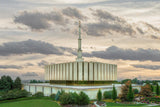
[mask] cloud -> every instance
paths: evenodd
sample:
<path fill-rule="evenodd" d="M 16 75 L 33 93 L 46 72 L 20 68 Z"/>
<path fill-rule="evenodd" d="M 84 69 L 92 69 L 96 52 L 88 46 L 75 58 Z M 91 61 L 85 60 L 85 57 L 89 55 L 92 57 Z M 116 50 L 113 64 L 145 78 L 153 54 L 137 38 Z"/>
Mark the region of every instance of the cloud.
<path fill-rule="evenodd" d="M 47 55 L 50 54 L 54 54 L 61 55 L 63 54 L 60 49 L 57 49 L 59 48 L 51 44 L 41 41 L 37 41 L 29 39 L 29 40 L 18 42 L 10 42 L 4 43 L 4 44 L 0 46 L 0 55 L 2 56 L 6 56 L 14 54 L 16 55 L 21 54 L 27 54 L 38 53 Z"/>
<path fill-rule="evenodd" d="M 49 64 L 47 61 L 42 60 L 42 61 L 38 63 L 38 66 L 43 66 Z"/>
<path fill-rule="evenodd" d="M 81 12 L 81 11 L 76 8 L 70 7 L 68 7 L 62 10 L 62 12 L 63 14 L 72 18 L 75 18 L 83 20 L 87 18 L 87 17 L 84 16 Z"/>
<path fill-rule="evenodd" d="M 160 39 L 158 36 L 153 35 L 149 36 L 153 39 Z"/>
<path fill-rule="evenodd" d="M 110 13 L 109 12 L 98 9 L 99 10 L 95 10 L 97 11 L 92 14 L 97 17 L 101 20 L 103 19 L 117 22 L 122 22 L 120 23 L 124 22 L 122 23 L 126 22 L 125 23 L 127 22 L 123 19 L 117 16 L 113 15 Z"/>
<path fill-rule="evenodd" d="M 30 63 L 26 63 L 25 66 L 34 66 L 34 64 Z"/>
<path fill-rule="evenodd" d="M 154 61 L 160 61 L 160 50 L 154 49 L 145 49 L 139 48 L 135 50 L 129 49 L 125 49 L 114 46 L 112 46 L 108 48 L 104 51 L 94 51 L 89 55 L 94 56 L 100 58 L 107 59 L 118 60 L 116 59 L 130 60 L 134 60 L 145 61 L 149 60 Z"/>
<path fill-rule="evenodd" d="M 160 29 L 159 29 L 156 27 L 148 23 L 144 23 L 148 28 L 158 32 L 160 31 Z"/>
<path fill-rule="evenodd" d="M 130 65 L 136 68 L 141 68 L 154 70 L 159 70 L 160 68 L 160 66 L 158 65 Z"/>
<path fill-rule="evenodd" d="M 130 24 L 129 24 L 123 19 L 119 17 L 115 16 L 110 13 L 109 12 L 100 10 L 95 10 L 97 11 L 92 14 L 97 17 L 99 21 L 94 23 L 90 23 L 86 24 L 86 28 L 82 29 L 89 35 L 96 36 L 103 36 L 110 33 L 116 33 L 114 32 L 118 33 L 132 35 L 136 33 Z"/>
<path fill-rule="evenodd" d="M 24 24 L 25 25 L 29 27 L 33 30 L 41 30 L 50 28 L 51 24 L 52 23 L 64 26 L 67 21 L 60 12 L 55 12 L 53 11 L 49 13 L 35 12 L 29 12 L 26 11 L 22 12 L 19 16 L 15 16 L 14 21 L 16 23 Z"/>
<path fill-rule="evenodd" d="M 144 34 L 143 30 L 138 27 L 136 28 L 137 30 L 140 34 Z"/>
<path fill-rule="evenodd" d="M 89 35 L 96 36 L 105 36 L 107 34 L 114 33 L 114 32 L 123 34 L 127 34 L 131 35 L 135 33 L 133 29 L 132 30 L 131 26 L 125 26 L 117 23 L 115 24 L 111 24 L 106 21 L 100 21 L 102 22 L 92 23 L 87 24 L 87 30 L 84 31 Z"/>
<path fill-rule="evenodd" d="M 38 76 L 38 74 L 34 72 L 26 72 L 28 73 L 23 73 L 22 76 L 28 76 L 26 77 L 31 76 Z"/>
<path fill-rule="evenodd" d="M 0 65 L 0 69 L 22 69 L 23 67 L 22 66 L 12 65 Z"/>
<path fill-rule="evenodd" d="M 84 32 L 88 35 L 93 36 L 97 36 L 116 35 L 123 35 L 127 36 L 136 37 L 140 34 L 142 36 L 145 34 L 147 38 L 155 39 L 156 35 L 155 37 L 151 37 L 150 35 L 154 35 L 160 32 L 160 29 L 152 25 L 145 22 L 135 23 L 128 23 L 130 22 L 126 19 L 122 17 L 115 15 L 110 12 L 100 9 L 95 10 L 91 9 L 85 10 L 89 13 L 91 13 L 90 15 L 86 15 L 82 14 L 81 10 L 77 8 L 73 7 L 66 7 L 68 8 L 58 9 L 57 7 L 56 11 L 54 10 L 50 12 L 44 12 L 38 11 L 31 12 L 25 11 L 14 17 L 14 21 L 15 23 L 19 23 L 27 26 L 33 30 L 34 31 L 52 30 L 54 29 L 58 31 L 73 33 L 75 32 L 74 25 L 75 27 L 75 21 L 80 20 L 93 19 L 90 21 L 86 20 L 82 28 Z M 27 28 L 18 27 L 21 29 L 25 29 Z"/>

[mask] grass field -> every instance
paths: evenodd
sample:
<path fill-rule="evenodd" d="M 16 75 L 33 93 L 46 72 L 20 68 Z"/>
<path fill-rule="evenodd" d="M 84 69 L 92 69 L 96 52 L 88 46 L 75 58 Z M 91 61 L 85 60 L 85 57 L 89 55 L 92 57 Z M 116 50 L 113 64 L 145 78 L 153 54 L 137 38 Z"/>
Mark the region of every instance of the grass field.
<path fill-rule="evenodd" d="M 0 107 L 60 107 L 57 103 L 51 100 L 43 99 L 33 99 L 29 100 L 24 100 L 20 101 L 10 102 L 0 103 Z"/>

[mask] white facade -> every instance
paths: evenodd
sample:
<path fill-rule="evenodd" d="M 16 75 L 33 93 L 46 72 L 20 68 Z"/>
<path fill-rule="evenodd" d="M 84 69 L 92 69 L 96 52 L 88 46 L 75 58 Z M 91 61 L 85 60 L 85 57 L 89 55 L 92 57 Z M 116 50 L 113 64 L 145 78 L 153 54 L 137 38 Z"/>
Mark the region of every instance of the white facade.
<path fill-rule="evenodd" d="M 117 80 L 117 65 L 113 64 L 109 64 L 96 62 L 88 62 L 82 61 L 84 62 L 74 62 L 64 63 L 56 64 L 46 65 L 45 68 L 45 80 L 58 80 L 75 81 L 113 81 Z"/>
<path fill-rule="evenodd" d="M 113 89 L 113 85 L 96 86 L 72 86 L 56 85 L 47 84 L 42 84 L 38 83 L 40 84 L 26 84 L 24 85 L 24 89 L 32 93 L 33 94 L 37 93 L 38 92 L 43 92 L 45 96 L 48 96 L 52 94 L 52 93 L 56 94 L 57 92 L 62 90 L 62 89 L 66 91 L 64 92 L 75 92 L 79 93 L 81 91 L 85 92 L 89 97 L 91 99 L 96 99 L 97 93 L 100 88 L 103 94 L 104 91 L 111 91 Z M 119 95 L 121 92 L 121 86 L 123 85 L 119 84 L 114 84 L 117 91 L 117 95 Z M 135 88 L 139 90 L 140 92 L 141 86 L 136 85 L 132 84 L 133 89 L 135 89 Z"/>

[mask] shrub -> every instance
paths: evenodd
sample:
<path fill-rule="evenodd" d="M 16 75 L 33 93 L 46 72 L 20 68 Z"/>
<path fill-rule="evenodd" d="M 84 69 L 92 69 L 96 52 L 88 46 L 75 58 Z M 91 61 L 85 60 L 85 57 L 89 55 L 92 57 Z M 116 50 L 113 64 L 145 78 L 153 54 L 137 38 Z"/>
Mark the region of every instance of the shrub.
<path fill-rule="evenodd" d="M 38 92 L 33 95 L 35 97 L 44 97 L 44 93 L 42 92 Z"/>
<path fill-rule="evenodd" d="M 61 94 L 59 99 L 62 105 L 71 104 L 78 104 L 79 102 L 79 96 L 75 91 L 74 93 L 70 92 L 71 93 L 63 93 Z"/>
<path fill-rule="evenodd" d="M 100 101 L 102 100 L 102 93 L 100 89 L 99 90 L 97 94 L 97 100 Z"/>
<path fill-rule="evenodd" d="M 112 91 L 105 91 L 103 94 L 103 98 L 106 99 L 111 99 L 112 97 Z"/>
<path fill-rule="evenodd" d="M 119 99 L 116 99 L 116 102 L 123 102 Z"/>
<path fill-rule="evenodd" d="M 55 99 L 56 94 L 52 94 L 51 93 L 50 98 L 52 98 L 54 101 Z"/>
<path fill-rule="evenodd" d="M 88 105 L 89 103 L 89 98 L 84 92 L 80 92 L 79 95 L 75 92 L 73 93 L 69 92 L 71 93 L 65 93 L 65 92 L 61 94 L 59 98 L 59 100 L 62 105 L 73 104 L 84 105 Z"/>
<path fill-rule="evenodd" d="M 79 105 L 88 105 L 89 103 L 89 99 L 88 95 L 87 95 L 83 92 L 81 91 L 79 94 L 78 106 Z"/>
<path fill-rule="evenodd" d="M 137 89 L 133 89 L 134 94 L 138 94 L 139 92 L 139 90 Z"/>
<path fill-rule="evenodd" d="M 27 90 L 17 90 L 18 93 L 17 93 L 20 98 L 25 97 L 31 96 L 31 93 L 26 91 Z"/>
<path fill-rule="evenodd" d="M 30 96 L 30 93 L 25 90 L 11 90 L 7 92 L 2 94 L 0 100 L 6 100 L 15 99 L 19 98 L 26 97 Z"/>
<path fill-rule="evenodd" d="M 156 97 L 146 97 L 142 100 L 143 102 L 148 101 L 158 103 L 160 102 L 160 98 Z"/>
<path fill-rule="evenodd" d="M 112 102 L 110 103 L 116 102 L 112 99 L 107 99 L 102 101 L 108 102 Z"/>
<path fill-rule="evenodd" d="M 60 96 L 59 100 L 62 105 L 71 104 L 71 99 L 72 99 L 70 94 L 68 93 L 64 93 Z"/>
<path fill-rule="evenodd" d="M 71 104 L 78 104 L 79 100 L 79 95 L 75 92 L 73 93 L 69 93 L 71 96 Z"/>

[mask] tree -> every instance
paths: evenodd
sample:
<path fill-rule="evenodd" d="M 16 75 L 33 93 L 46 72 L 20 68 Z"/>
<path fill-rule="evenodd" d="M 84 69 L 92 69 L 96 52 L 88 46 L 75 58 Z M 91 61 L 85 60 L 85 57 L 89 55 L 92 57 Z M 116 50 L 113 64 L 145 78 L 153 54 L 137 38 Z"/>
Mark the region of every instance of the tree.
<path fill-rule="evenodd" d="M 130 79 L 125 79 L 120 82 L 123 84 L 127 82 L 132 80 Z"/>
<path fill-rule="evenodd" d="M 21 79 L 18 77 L 17 77 L 14 82 L 14 89 L 17 89 L 21 90 L 22 84 L 21 83 Z"/>
<path fill-rule="evenodd" d="M 131 81 L 128 81 L 125 83 L 126 84 L 121 87 L 121 94 L 119 94 L 119 98 L 123 101 L 127 101 L 127 94 L 129 90 L 129 87 L 131 83 Z"/>
<path fill-rule="evenodd" d="M 55 100 L 58 101 L 60 97 L 61 93 L 62 92 L 58 91 L 55 97 Z"/>
<path fill-rule="evenodd" d="M 97 100 L 100 101 L 102 100 L 102 93 L 100 89 L 99 90 L 97 94 Z"/>
<path fill-rule="evenodd" d="M 3 91 L 8 91 L 12 89 L 13 85 L 13 81 L 10 76 L 5 76 L 5 75 L 1 77 L 0 82 L 0 90 Z"/>
<path fill-rule="evenodd" d="M 132 83 L 137 84 L 138 83 L 138 79 L 136 78 L 135 77 L 132 81 Z"/>
<path fill-rule="evenodd" d="M 127 100 L 129 101 L 133 101 L 134 97 L 134 94 L 132 89 L 132 85 L 130 83 L 129 90 L 127 96 Z"/>
<path fill-rule="evenodd" d="M 13 81 L 11 77 L 9 76 L 6 77 L 6 78 L 9 85 L 9 90 L 13 89 Z"/>
<path fill-rule="evenodd" d="M 151 88 L 149 84 L 145 84 L 147 85 L 141 87 L 141 89 L 140 94 L 146 97 L 148 97 L 152 95 L 152 93 Z"/>
<path fill-rule="evenodd" d="M 156 95 L 160 95 L 160 92 L 158 83 L 157 82 L 156 89 Z"/>
<path fill-rule="evenodd" d="M 113 86 L 112 95 L 112 99 L 115 100 L 116 100 L 117 96 L 117 92 L 114 85 Z"/>
<path fill-rule="evenodd" d="M 151 90 L 153 93 L 154 90 L 153 85 L 149 85 L 151 86 Z"/>

